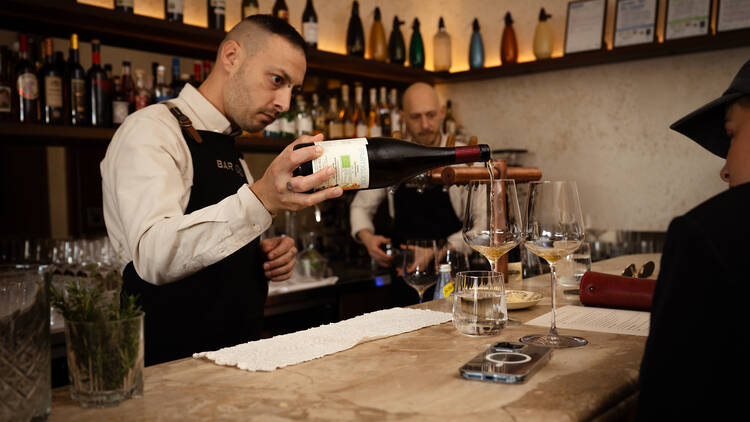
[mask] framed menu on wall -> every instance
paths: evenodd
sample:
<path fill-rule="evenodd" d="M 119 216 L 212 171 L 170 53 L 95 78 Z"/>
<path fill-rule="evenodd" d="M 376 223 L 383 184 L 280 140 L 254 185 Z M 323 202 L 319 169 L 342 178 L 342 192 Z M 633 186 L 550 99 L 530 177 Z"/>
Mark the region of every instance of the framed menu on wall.
<path fill-rule="evenodd" d="M 697 36 L 708 35 L 710 32 L 711 10 L 711 0 L 667 0 L 667 7 L 664 40 L 669 40 Z"/>
<path fill-rule="evenodd" d="M 618 47 L 638 44 L 651 43 L 655 40 L 655 34 L 658 4 L 658 0 L 617 0 L 615 11 L 614 47 Z"/>
<path fill-rule="evenodd" d="M 604 45 L 604 41 L 603 43 L 607 0 L 576 0 L 569 2 L 568 6 L 564 50 L 564 54 L 602 49 Z"/>
<path fill-rule="evenodd" d="M 719 0 L 717 8 L 717 32 L 722 32 L 746 28 L 750 28 L 750 0 Z"/>

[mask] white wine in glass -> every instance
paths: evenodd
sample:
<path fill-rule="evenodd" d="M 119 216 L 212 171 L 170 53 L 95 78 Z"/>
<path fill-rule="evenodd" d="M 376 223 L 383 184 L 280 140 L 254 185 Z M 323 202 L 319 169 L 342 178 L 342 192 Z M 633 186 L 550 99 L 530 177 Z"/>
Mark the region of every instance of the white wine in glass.
<path fill-rule="evenodd" d="M 436 284 L 438 275 L 437 266 L 438 250 L 436 240 L 406 240 L 406 248 L 403 253 L 404 260 L 403 267 L 403 278 L 406 283 L 417 291 L 419 298 L 419 303 L 422 303 L 425 291 L 430 287 Z"/>
<path fill-rule="evenodd" d="M 524 246 L 534 254 L 546 260 L 550 264 L 551 298 L 551 328 L 547 335 L 532 335 L 521 338 L 521 342 L 556 348 L 578 347 L 588 344 L 587 340 L 580 337 L 558 335 L 555 316 L 557 279 L 556 268 L 558 262 L 578 249 L 584 238 L 584 227 L 576 182 L 559 181 L 557 182 L 531 182 L 530 187 Z"/>

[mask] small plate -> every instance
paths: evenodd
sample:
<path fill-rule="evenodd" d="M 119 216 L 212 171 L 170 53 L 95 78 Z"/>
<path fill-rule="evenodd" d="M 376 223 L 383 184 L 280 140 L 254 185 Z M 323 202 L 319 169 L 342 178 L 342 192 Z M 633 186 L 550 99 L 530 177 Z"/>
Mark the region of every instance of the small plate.
<path fill-rule="evenodd" d="M 506 301 L 508 310 L 515 310 L 527 308 L 534 306 L 542 299 L 542 295 L 537 292 L 518 290 L 506 290 Z"/>

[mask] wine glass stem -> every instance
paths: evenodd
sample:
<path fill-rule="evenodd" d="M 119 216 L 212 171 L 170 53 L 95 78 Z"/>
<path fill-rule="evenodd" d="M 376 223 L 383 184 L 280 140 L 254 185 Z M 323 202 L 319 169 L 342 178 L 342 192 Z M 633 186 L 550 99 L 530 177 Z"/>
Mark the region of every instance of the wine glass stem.
<path fill-rule="evenodd" d="M 493 272 L 497 272 L 497 267 L 498 261 L 499 259 L 492 260 L 490 259 L 489 261 L 492 273 Z"/>
<path fill-rule="evenodd" d="M 556 325 L 556 291 L 557 279 L 556 268 L 555 264 L 550 263 L 551 293 L 551 324 L 550 331 L 549 335 L 557 337 L 558 333 Z"/>

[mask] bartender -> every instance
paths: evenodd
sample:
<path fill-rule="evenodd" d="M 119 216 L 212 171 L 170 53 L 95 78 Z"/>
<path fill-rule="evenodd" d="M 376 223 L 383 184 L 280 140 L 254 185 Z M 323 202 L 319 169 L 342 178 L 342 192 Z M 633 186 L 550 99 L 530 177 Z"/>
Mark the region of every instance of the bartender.
<path fill-rule="evenodd" d="M 177 98 L 144 108 L 128 117 L 116 132 L 101 164 L 104 216 L 109 237 L 121 260 L 125 293 L 136 294 L 145 314 L 145 360 L 147 365 L 186 357 L 192 354 L 259 339 L 268 280 L 279 281 L 290 278 L 297 251 L 291 238 L 259 238 L 279 211 L 300 209 L 343 194 L 339 186 L 308 194 L 303 194 L 332 176 L 332 167 L 304 177 L 293 177 L 292 172 L 299 165 L 321 155 L 320 148 L 292 149 L 298 143 L 320 141 L 322 137 L 301 136 L 275 158 L 260 179 L 254 181 L 244 160 L 234 145 L 234 139 L 243 129 L 252 133 L 261 130 L 289 107 L 292 94 L 301 87 L 306 69 L 305 40 L 285 21 L 266 15 L 255 15 L 237 24 L 219 46 L 214 69 L 198 89 L 186 84 Z"/>
<path fill-rule="evenodd" d="M 451 186 L 446 193 L 441 186 L 428 186 L 422 193 L 413 187 L 408 187 L 402 184 L 393 193 L 387 188 L 361 191 L 357 193 L 350 206 L 351 235 L 366 247 L 369 255 L 381 267 L 390 267 L 393 257 L 385 253 L 381 246 L 390 242 L 398 247 L 410 239 L 446 239 L 450 247 L 460 250 L 466 250 L 461 233 L 463 217 L 465 210 L 465 193 L 459 186 Z M 407 140 L 424 146 L 441 147 L 446 146 L 447 136 L 441 132 L 442 122 L 445 115 L 445 107 L 440 105 L 437 93 L 432 86 L 424 83 L 415 83 L 408 87 L 402 96 L 403 110 L 402 119 L 405 123 L 407 131 Z M 373 222 L 376 211 L 387 198 L 388 213 L 393 223 L 391 228 L 383 227 L 376 228 Z M 413 289 L 406 286 L 404 291 L 410 299 L 416 299 Z M 407 304 L 403 294 L 397 294 L 397 305 Z"/>

